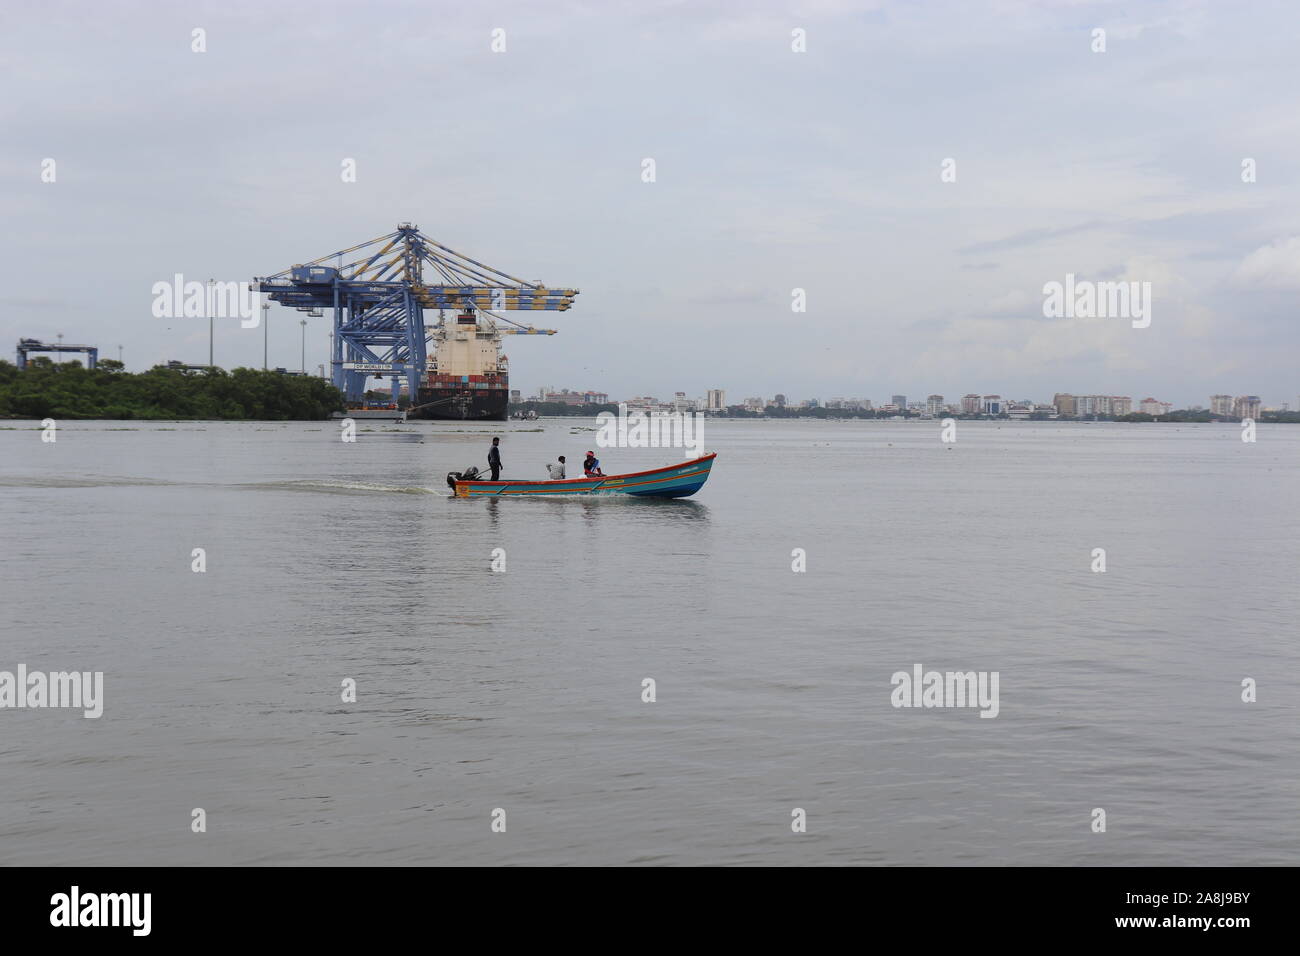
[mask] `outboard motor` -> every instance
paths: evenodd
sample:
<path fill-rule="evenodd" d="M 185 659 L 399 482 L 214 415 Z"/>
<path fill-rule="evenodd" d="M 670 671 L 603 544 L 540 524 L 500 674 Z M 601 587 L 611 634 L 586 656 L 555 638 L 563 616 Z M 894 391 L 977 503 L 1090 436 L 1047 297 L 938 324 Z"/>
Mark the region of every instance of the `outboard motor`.
<path fill-rule="evenodd" d="M 480 470 L 476 467 L 471 466 L 463 472 L 452 472 L 447 474 L 446 478 L 448 486 L 455 492 L 455 481 L 465 481 L 474 480 L 480 474 Z"/>

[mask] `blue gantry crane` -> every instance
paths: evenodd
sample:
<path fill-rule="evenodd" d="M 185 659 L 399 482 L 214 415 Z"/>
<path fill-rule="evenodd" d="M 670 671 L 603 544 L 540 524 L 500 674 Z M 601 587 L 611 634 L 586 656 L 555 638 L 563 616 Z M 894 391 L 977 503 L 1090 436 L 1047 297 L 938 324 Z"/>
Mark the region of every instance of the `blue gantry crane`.
<path fill-rule="evenodd" d="M 17 367 L 20 371 L 26 367 L 29 353 L 59 353 L 68 352 L 83 353 L 87 355 L 87 369 L 96 369 L 99 348 L 87 345 L 56 343 L 58 344 L 45 343 L 33 338 L 23 338 L 18 341 L 17 352 Z"/>
<path fill-rule="evenodd" d="M 366 380 L 371 376 L 404 378 L 413 403 L 427 364 L 426 344 L 431 334 L 442 328 L 441 310 L 482 311 L 515 327 L 505 334 L 553 334 L 554 330 L 534 328 L 496 314 L 501 311 L 569 310 L 578 289 L 549 289 L 542 283 L 524 281 L 463 255 L 423 235 L 417 226 L 403 222 L 391 233 L 254 281 L 270 300 L 312 315 L 323 315 L 326 309 L 333 310 L 332 381 L 352 402 L 361 400 Z M 438 323 L 425 326 L 425 309 L 440 311 Z"/>

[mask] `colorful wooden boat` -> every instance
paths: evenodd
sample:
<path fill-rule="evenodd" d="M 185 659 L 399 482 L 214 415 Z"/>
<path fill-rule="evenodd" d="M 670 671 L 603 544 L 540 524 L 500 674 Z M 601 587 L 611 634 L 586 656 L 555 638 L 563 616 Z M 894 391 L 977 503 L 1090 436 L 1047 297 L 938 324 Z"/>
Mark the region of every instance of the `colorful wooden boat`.
<path fill-rule="evenodd" d="M 447 480 L 457 497 L 492 497 L 623 494 L 637 496 L 673 498 L 691 496 L 703 486 L 709 475 L 716 452 L 684 463 L 642 472 L 601 477 L 587 477 L 559 480 L 481 480 L 472 475 L 449 474 Z"/>

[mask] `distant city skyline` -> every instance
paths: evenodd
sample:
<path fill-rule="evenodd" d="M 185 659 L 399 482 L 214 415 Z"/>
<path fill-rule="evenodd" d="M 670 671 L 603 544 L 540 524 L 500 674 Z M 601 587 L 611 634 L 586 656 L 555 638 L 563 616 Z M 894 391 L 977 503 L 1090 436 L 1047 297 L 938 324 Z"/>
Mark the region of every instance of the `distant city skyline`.
<path fill-rule="evenodd" d="M 639 404 L 652 400 L 657 404 L 678 409 L 720 410 L 732 407 L 766 407 L 770 405 L 792 407 L 857 408 L 861 410 L 884 410 L 892 408 L 935 415 L 941 411 L 959 414 L 999 414 L 1010 407 L 1053 408 L 1062 415 L 1083 417 L 1102 415 L 1118 417 L 1135 412 L 1158 415 L 1181 410 L 1203 410 L 1226 417 L 1254 417 L 1264 410 L 1300 411 L 1300 394 L 1294 400 L 1271 403 L 1254 394 L 1215 393 L 1207 396 L 1205 405 L 1195 401 L 1184 404 L 1164 401 L 1152 394 L 1136 400 L 1132 395 L 1109 395 L 1097 393 L 1054 393 L 1050 401 L 1041 401 L 1031 396 L 1004 396 L 999 393 L 965 393 L 960 398 L 932 392 L 922 401 L 907 401 L 905 395 L 891 393 L 889 402 L 880 402 L 865 396 L 812 396 L 788 398 L 784 392 L 766 396 L 733 397 L 727 389 L 708 388 L 702 395 L 674 389 L 669 399 L 664 391 L 613 399 L 607 391 L 566 387 L 542 386 L 530 392 L 511 388 L 511 403 L 534 401 L 574 405 L 587 404 Z M 385 386 L 374 391 L 390 391 Z"/>
<path fill-rule="evenodd" d="M 958 396 L 941 393 L 928 393 L 925 401 L 907 401 L 905 408 L 929 406 L 936 397 L 946 406 L 960 406 L 962 399 L 969 397 L 996 397 L 1009 404 L 1027 402 L 1031 404 L 1049 405 L 1060 395 L 1082 398 L 1122 399 L 1131 403 L 1131 411 L 1138 411 L 1143 402 L 1153 400 L 1167 405 L 1173 410 L 1206 409 L 1217 414 L 1233 414 L 1232 409 L 1240 398 L 1254 399 L 1260 408 L 1295 411 L 1300 409 L 1300 392 L 1290 398 L 1271 402 L 1252 392 L 1228 393 L 1207 393 L 1200 401 L 1192 400 L 1184 404 L 1169 401 L 1148 393 L 1139 398 L 1134 398 L 1134 393 L 1110 395 L 1097 392 L 1069 392 L 1057 391 L 1049 398 L 1037 396 L 970 392 Z M 610 393 L 603 390 L 543 386 L 532 390 L 518 390 L 521 401 L 538 400 L 543 388 L 556 393 L 567 392 L 576 395 L 601 395 L 608 404 L 651 397 L 671 403 L 665 396 L 687 396 L 704 407 L 718 407 L 710 404 L 710 396 L 717 393 L 725 397 L 725 407 L 741 406 L 747 400 L 739 397 L 742 393 L 728 389 L 710 388 L 694 393 L 677 389 L 654 391 L 612 399 Z M 769 395 L 751 396 L 773 401 L 779 396 L 785 399 L 784 404 L 793 408 L 802 402 L 815 401 L 824 407 L 833 402 L 868 402 L 877 409 L 893 404 L 897 398 L 906 399 L 906 395 L 891 393 L 889 402 L 879 401 L 866 395 L 800 396 L 779 392 Z M 1226 411 L 1216 411 L 1215 399 L 1224 399 L 1228 402 Z M 1128 414 L 1123 410 L 1115 414 Z"/>

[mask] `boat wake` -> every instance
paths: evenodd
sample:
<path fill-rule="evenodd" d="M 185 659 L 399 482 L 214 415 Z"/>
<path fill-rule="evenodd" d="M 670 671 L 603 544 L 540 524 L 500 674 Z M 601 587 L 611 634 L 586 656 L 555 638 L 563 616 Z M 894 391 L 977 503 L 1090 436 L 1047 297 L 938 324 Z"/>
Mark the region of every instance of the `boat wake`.
<path fill-rule="evenodd" d="M 86 476 L 80 477 L 40 475 L 42 476 L 0 476 L 0 487 L 27 488 L 74 488 L 168 486 L 181 483 L 151 478 Z"/>
<path fill-rule="evenodd" d="M 365 481 L 345 480 L 322 480 L 309 479 L 280 482 L 260 483 L 248 487 L 276 490 L 299 491 L 332 494 L 376 494 L 445 495 L 445 490 L 424 486 L 394 486 Z"/>

